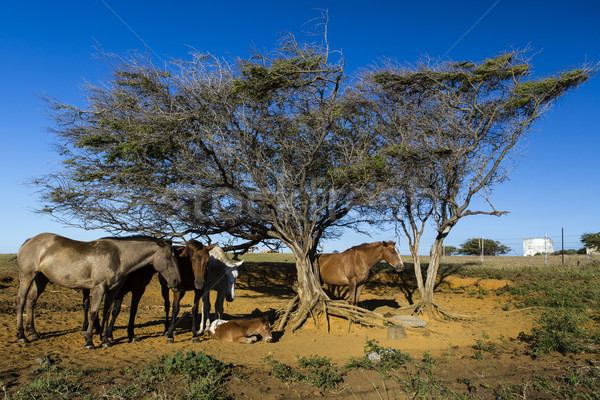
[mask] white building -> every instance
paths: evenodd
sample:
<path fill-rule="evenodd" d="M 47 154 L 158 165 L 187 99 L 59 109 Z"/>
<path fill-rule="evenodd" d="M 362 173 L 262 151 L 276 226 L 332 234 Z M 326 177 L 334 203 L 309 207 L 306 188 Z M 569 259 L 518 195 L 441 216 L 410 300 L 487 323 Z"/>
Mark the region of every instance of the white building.
<path fill-rule="evenodd" d="M 532 256 L 539 253 L 539 254 L 550 253 L 554 252 L 553 243 L 552 239 L 548 238 L 528 238 L 523 240 L 523 256 Z"/>

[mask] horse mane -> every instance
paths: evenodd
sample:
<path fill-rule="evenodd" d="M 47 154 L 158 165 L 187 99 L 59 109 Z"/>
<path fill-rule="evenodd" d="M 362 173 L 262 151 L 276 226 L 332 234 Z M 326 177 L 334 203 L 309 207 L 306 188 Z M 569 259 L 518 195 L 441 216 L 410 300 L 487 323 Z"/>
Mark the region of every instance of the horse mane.
<path fill-rule="evenodd" d="M 347 249 L 346 251 L 353 250 L 362 250 L 365 248 L 375 245 L 379 243 L 383 243 L 383 241 L 378 241 L 380 242 L 361 243 L 363 244 L 356 245 Z"/>
<path fill-rule="evenodd" d="M 209 254 L 214 258 L 219 261 L 220 261 L 229 267 L 233 267 L 236 263 L 233 261 L 229 259 L 229 258 L 222 248 L 218 245 L 217 244 L 214 248 L 209 251 Z"/>

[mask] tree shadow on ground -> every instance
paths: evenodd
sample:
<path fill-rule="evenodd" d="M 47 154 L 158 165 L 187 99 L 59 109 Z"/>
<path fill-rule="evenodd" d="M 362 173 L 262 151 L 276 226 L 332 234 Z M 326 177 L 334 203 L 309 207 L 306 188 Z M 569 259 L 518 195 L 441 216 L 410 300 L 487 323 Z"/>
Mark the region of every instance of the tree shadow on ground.
<path fill-rule="evenodd" d="M 260 262 L 247 262 L 238 268 L 240 273 L 236 285 L 242 289 L 251 290 L 264 295 L 279 296 L 291 296 L 295 294 L 293 287 L 296 280 L 296 265 L 292 262 L 273 262 L 264 261 Z M 380 262 L 371 269 L 369 277 L 364 289 L 381 297 L 392 295 L 395 299 L 399 292 L 406 300 L 411 305 L 415 303 L 415 293 L 418 297 L 418 289 L 414 269 L 414 263 L 406 262 L 403 270 L 398 272 L 387 263 Z M 433 291 L 437 291 L 449 276 L 457 273 L 463 268 L 474 266 L 478 264 L 470 261 L 460 264 L 441 264 Z M 348 300 L 348 287 L 324 285 L 325 292 L 333 299 Z M 425 282 L 429 263 L 421 263 L 421 273 Z M 397 304 L 397 300 L 384 300 L 393 302 Z"/>

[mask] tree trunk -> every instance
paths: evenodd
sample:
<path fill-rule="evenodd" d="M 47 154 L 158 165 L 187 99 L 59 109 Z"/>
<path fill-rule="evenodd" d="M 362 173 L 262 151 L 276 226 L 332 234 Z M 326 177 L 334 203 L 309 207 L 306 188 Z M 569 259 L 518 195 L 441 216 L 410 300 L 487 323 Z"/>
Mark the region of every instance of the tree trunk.
<path fill-rule="evenodd" d="M 425 289 L 423 281 L 422 271 L 421 270 L 420 257 L 418 253 L 419 247 L 420 238 L 415 237 L 414 244 L 410 246 L 410 249 L 414 264 L 414 268 L 417 285 L 420 296 L 423 298 L 425 293 Z"/>
<path fill-rule="evenodd" d="M 449 229 L 445 232 L 438 232 L 438 234 L 431 249 L 430 256 L 430 260 L 422 299 L 424 311 L 431 317 L 435 317 L 436 315 L 437 308 L 435 304 L 433 294 L 436 281 L 440 265 L 441 258 L 443 250 L 443 242 L 449 231 Z"/>
<path fill-rule="evenodd" d="M 297 295 L 288 305 L 284 314 L 279 320 L 276 325 L 276 330 L 283 330 L 284 327 L 289 324 L 293 332 L 301 326 L 319 303 L 328 300 L 328 297 L 323 290 L 316 274 L 313 262 L 306 254 L 295 254 L 297 274 L 297 280 L 295 284 L 295 288 Z"/>

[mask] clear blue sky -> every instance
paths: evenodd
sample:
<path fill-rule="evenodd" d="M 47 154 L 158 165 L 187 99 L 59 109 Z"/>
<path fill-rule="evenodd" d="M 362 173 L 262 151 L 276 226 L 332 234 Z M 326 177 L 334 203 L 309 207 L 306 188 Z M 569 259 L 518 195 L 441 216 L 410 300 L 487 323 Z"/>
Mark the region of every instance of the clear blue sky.
<path fill-rule="evenodd" d="M 328 9 L 330 47 L 343 51 L 349 71 L 375 63 L 382 58 L 394 58 L 403 63 L 413 63 L 423 55 L 438 58 L 479 61 L 502 51 L 529 46 L 540 52 L 533 60 L 536 75 L 545 75 L 589 61 L 600 62 L 600 2 L 596 0 L 556 0 L 356 1 L 352 0 L 276 1 L 145 1 L 88 0 L 84 1 L 16 1 L 3 3 L 0 15 L 0 75 L 2 80 L 0 102 L 0 253 L 16 252 L 24 240 L 45 230 L 82 240 L 92 240 L 106 233 L 67 228 L 33 211 L 41 205 L 35 188 L 25 184 L 30 180 L 60 168 L 53 135 L 47 132 L 50 122 L 38 94 L 48 94 L 67 102 L 84 105 L 85 100 L 80 89 L 84 81 L 99 82 L 108 77 L 107 65 L 94 57 L 97 44 L 109 52 L 120 54 L 133 49 L 152 53 L 163 59 L 185 57 L 191 48 L 225 57 L 247 56 L 252 45 L 262 49 L 272 49 L 282 32 L 291 31 L 301 38 L 307 22 L 319 16 L 315 9 Z M 514 250 L 513 255 L 522 255 L 522 238 L 547 236 L 555 240 L 555 248 L 560 249 L 561 227 L 565 233 L 565 248 L 580 248 L 580 234 L 600 231 L 600 187 L 597 176 L 600 147 L 600 77 L 567 95 L 536 125 L 528 140 L 526 153 L 512 172 L 510 181 L 498 186 L 491 196 L 497 209 L 510 211 L 509 215 L 501 217 L 478 216 L 461 219 L 445 243 L 458 246 L 468 238 L 483 237 L 500 241 Z M 359 243 L 385 239 L 399 240 L 402 254 L 408 254 L 407 239 L 396 238 L 393 231 L 375 232 L 369 237 L 348 233 L 339 240 L 324 243 L 325 251 L 341 250 Z M 422 243 L 422 253 L 427 254 L 433 238 L 432 228 L 427 230 Z"/>

